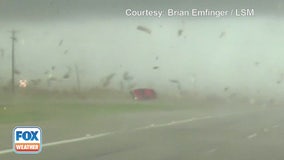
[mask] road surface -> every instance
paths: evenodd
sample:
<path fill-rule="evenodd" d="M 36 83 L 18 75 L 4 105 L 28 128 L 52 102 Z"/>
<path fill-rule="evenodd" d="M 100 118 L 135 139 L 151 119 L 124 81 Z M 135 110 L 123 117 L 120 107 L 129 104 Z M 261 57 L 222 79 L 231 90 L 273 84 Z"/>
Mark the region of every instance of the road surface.
<path fill-rule="evenodd" d="M 145 112 L 135 115 L 125 115 L 117 118 L 118 124 L 103 130 L 93 130 L 91 126 L 92 121 L 85 125 L 81 125 L 83 132 L 87 131 L 89 127 L 90 132 L 85 134 L 81 133 L 77 135 L 66 134 L 66 138 L 59 138 L 49 137 L 48 142 L 44 143 L 43 151 L 37 155 L 17 155 L 8 149 L 0 151 L 0 160 L 31 160 L 35 159 L 62 160 L 124 160 L 128 159 L 137 160 L 172 160 L 176 159 L 181 160 L 265 160 L 269 159 L 278 160 L 283 160 L 284 156 L 284 107 L 256 106 L 239 106 L 235 104 L 226 104 L 226 105 L 206 110 L 173 110 L 165 112 L 159 112 L 151 113 Z"/>

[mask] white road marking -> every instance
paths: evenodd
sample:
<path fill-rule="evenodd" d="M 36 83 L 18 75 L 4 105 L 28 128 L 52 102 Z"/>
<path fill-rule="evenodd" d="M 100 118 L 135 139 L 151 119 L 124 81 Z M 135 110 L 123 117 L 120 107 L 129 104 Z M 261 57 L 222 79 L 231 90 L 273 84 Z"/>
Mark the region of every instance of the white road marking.
<path fill-rule="evenodd" d="M 246 137 L 249 139 L 251 139 L 257 136 L 257 133 L 254 133 L 248 136 Z"/>
<path fill-rule="evenodd" d="M 215 118 L 209 115 L 206 116 L 200 117 L 195 119 L 195 120 L 199 120 L 208 119 Z"/>
<path fill-rule="evenodd" d="M 144 130 L 152 128 L 157 128 L 169 126 L 174 125 L 183 124 L 181 123 L 186 123 L 194 121 L 203 120 L 213 118 L 212 116 L 203 116 L 205 117 L 201 117 L 195 118 L 195 117 L 188 119 L 181 120 L 168 122 L 169 123 L 156 124 L 152 124 L 142 127 L 140 127 L 133 129 L 134 131 L 137 130 Z"/>
<path fill-rule="evenodd" d="M 8 149 L 0 151 L 0 155 L 5 154 L 7 154 L 13 152 L 13 149 Z"/>
<path fill-rule="evenodd" d="M 214 148 L 210 149 L 210 150 L 205 153 L 207 154 L 211 154 L 217 151 L 217 149 L 215 148 Z"/>
<path fill-rule="evenodd" d="M 57 141 L 58 142 L 54 142 L 43 144 L 43 147 L 52 146 L 60 145 L 63 144 L 72 143 L 76 142 L 83 141 L 91 139 L 94 139 L 106 136 L 112 134 L 114 134 L 114 132 L 108 132 L 104 133 L 98 134 L 86 136 L 72 139 Z"/>
<path fill-rule="evenodd" d="M 108 132 L 104 133 L 98 134 L 86 136 L 77 138 L 64 140 L 48 143 L 42 145 L 42 147 L 54 146 L 59 145 L 70 143 L 78 142 L 80 141 L 84 141 L 86 140 L 99 138 L 112 134 L 114 134 L 114 132 Z M 12 153 L 13 151 L 13 149 L 8 149 L 0 151 L 0 155 L 5 154 Z"/>
<path fill-rule="evenodd" d="M 65 144 L 78 142 L 87 140 L 92 139 L 100 138 L 105 136 L 117 133 L 121 133 L 118 131 L 116 132 L 108 132 L 94 135 L 86 134 L 86 136 L 77 138 L 64 140 L 53 142 L 47 143 L 42 145 L 42 147 L 55 146 Z M 143 127 L 139 127 L 131 130 L 127 130 L 130 131 L 143 130 L 155 128 L 163 127 L 185 123 L 201 120 L 213 118 L 212 116 L 206 116 L 202 117 L 199 117 L 195 118 L 195 117 L 188 119 L 181 120 L 168 122 L 169 123 L 155 124 L 151 124 Z M 8 149 L 4 150 L 0 150 L 0 155 L 11 153 L 13 152 L 13 149 Z"/>
<path fill-rule="evenodd" d="M 269 129 L 268 128 L 264 128 L 263 131 L 265 132 L 269 132 Z"/>
<path fill-rule="evenodd" d="M 177 122 L 174 121 L 172 121 L 166 124 L 170 125 L 173 125 Z"/>
<path fill-rule="evenodd" d="M 154 128 L 163 127 L 167 126 L 174 125 L 191 122 L 192 121 L 202 120 L 214 118 L 230 116 L 235 115 L 236 113 L 232 114 L 223 114 L 225 115 L 214 116 L 214 117 L 209 115 L 207 116 L 199 117 L 195 118 L 195 117 L 188 119 L 176 121 L 172 121 L 168 123 L 164 124 L 154 125 L 156 124 L 147 125 L 149 126 L 140 127 L 133 129 L 132 130 L 132 131 L 149 129 Z M 93 139 L 103 137 L 111 134 L 120 133 L 119 131 L 115 132 L 109 132 L 93 135 L 89 135 L 87 134 L 86 136 L 72 139 L 62 140 L 60 141 L 43 144 L 43 147 L 54 146 L 63 144 L 79 142 L 80 141 L 84 141 L 89 139 Z M 0 155 L 11 153 L 13 152 L 13 149 L 7 149 L 3 150 L 0 150 Z M 250 139 L 255 137 L 258 135 L 255 133 L 253 134 L 248 136 L 247 138 Z M 274 125 L 273 128 L 275 128 L 279 127 L 278 125 Z M 261 109 L 258 111 L 262 111 L 265 109 Z M 239 113 L 236 114 L 240 114 L 242 113 L 242 112 Z M 129 131 L 131 131 L 130 129 Z"/>

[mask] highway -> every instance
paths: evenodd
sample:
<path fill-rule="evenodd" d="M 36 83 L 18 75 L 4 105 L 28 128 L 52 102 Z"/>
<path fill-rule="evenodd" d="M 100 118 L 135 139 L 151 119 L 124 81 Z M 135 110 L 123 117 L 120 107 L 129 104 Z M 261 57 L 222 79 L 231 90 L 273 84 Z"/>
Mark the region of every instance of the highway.
<path fill-rule="evenodd" d="M 284 124 L 284 109 L 280 106 L 256 106 L 239 104 L 226 104 L 222 106 L 215 106 L 209 109 L 199 109 L 191 110 L 187 109 L 158 112 L 145 112 L 133 115 L 123 115 L 116 117 L 116 124 L 108 127 L 105 123 L 97 128 L 90 126 L 93 123 L 99 126 L 98 122 L 90 122 L 85 125 L 81 125 L 81 129 L 75 130 L 73 134 L 65 134 L 69 138 L 53 140 L 53 136 L 48 138 L 48 142 L 44 143 L 43 151 L 37 155 L 18 155 L 9 150 L 4 150 L 0 151 L 0 160 L 29 160 L 33 159 L 72 160 L 123 160 L 127 159 L 140 160 L 174 160 L 172 159 L 184 160 L 268 160 L 266 159 L 281 160 L 284 158 Z M 89 129 L 90 132 L 83 135 Z M 97 129 L 101 127 L 105 129 Z"/>

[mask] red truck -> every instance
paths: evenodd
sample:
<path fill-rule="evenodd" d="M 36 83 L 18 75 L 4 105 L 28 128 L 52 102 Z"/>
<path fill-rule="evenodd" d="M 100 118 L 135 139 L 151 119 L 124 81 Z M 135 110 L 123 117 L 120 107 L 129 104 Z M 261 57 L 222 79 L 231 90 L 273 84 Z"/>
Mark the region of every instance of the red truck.
<path fill-rule="evenodd" d="M 145 88 L 138 88 L 140 89 L 135 89 L 130 92 L 132 96 L 133 99 L 136 100 L 148 100 L 155 99 L 157 98 L 157 94 L 156 93 L 153 89 Z"/>

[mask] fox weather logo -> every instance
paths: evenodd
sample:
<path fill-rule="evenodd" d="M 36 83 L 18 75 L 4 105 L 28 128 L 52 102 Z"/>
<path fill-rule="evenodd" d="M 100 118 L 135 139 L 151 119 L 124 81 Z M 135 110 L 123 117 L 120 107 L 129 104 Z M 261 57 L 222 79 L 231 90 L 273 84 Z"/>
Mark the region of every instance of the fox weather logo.
<path fill-rule="evenodd" d="M 34 126 L 17 126 L 19 127 L 15 127 L 13 131 L 13 149 L 15 153 L 20 154 L 37 154 L 41 152 L 42 146 L 42 131 L 40 127 Z"/>

